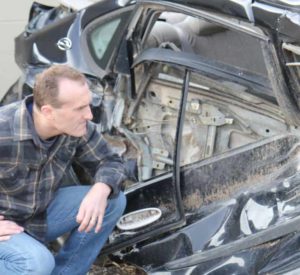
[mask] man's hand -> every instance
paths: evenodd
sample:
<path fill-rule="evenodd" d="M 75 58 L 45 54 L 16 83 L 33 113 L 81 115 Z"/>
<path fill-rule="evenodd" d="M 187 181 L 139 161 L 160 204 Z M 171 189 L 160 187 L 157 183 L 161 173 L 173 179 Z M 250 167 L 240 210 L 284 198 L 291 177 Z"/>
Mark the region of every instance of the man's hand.
<path fill-rule="evenodd" d="M 16 223 L 12 221 L 6 220 L 5 220 L 4 216 L 0 215 L 0 241 L 4 241 L 10 239 L 12 235 L 17 234 L 18 234 L 24 231 L 24 228 L 20 226 Z"/>
<path fill-rule="evenodd" d="M 89 232 L 95 225 L 95 232 L 98 233 L 101 227 L 103 218 L 107 204 L 107 199 L 112 189 L 107 185 L 103 183 L 98 182 L 93 185 L 82 201 L 76 218 L 77 222 L 80 223 L 79 230 L 81 233 L 82 231 Z"/>

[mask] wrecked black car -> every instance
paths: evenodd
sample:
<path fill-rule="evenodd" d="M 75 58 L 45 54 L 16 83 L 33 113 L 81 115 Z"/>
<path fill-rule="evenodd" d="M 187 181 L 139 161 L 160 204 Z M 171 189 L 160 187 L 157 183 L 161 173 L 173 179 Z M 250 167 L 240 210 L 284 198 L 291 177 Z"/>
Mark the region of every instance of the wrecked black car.
<path fill-rule="evenodd" d="M 34 3 L 30 12 L 29 22 L 24 32 L 16 38 L 16 61 L 23 73 L 2 100 L 2 105 L 30 94 L 35 75 L 54 63 L 71 65 L 81 70 L 87 77 L 94 96 L 92 106 L 95 121 L 101 130 L 115 145 L 116 152 L 134 165 L 130 169 L 132 176 L 124 186 L 128 202 L 126 210 L 102 252 L 137 266 L 149 274 L 297 274 L 300 270 L 300 126 L 300 89 L 299 85 L 300 45 L 300 2 L 284 0 L 230 0 L 118 1 L 104 0 L 80 9 L 64 4 L 54 8 Z M 74 167 L 77 177 L 81 173 Z"/>

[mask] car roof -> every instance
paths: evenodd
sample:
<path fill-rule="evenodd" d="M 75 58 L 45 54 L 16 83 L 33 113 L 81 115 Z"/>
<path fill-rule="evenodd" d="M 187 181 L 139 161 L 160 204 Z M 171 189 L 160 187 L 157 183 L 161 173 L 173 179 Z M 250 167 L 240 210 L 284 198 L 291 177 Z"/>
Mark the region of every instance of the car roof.
<path fill-rule="evenodd" d="M 145 5 L 157 5 L 161 4 L 176 9 L 182 9 L 182 5 L 195 10 L 210 11 L 215 12 L 238 19 L 242 18 L 242 19 L 251 23 L 257 26 L 261 26 L 270 30 L 274 33 L 278 33 L 285 42 L 294 43 L 300 43 L 300 0 L 223 0 L 174 0 L 170 1 L 160 0 L 139 0 L 136 2 Z"/>
<path fill-rule="evenodd" d="M 99 0 L 75 0 L 77 1 L 69 0 L 59 0 L 60 4 L 68 8 L 70 8 L 74 10 L 80 10 L 86 8 L 91 5 L 97 2 L 99 2 Z"/>
<path fill-rule="evenodd" d="M 59 3 L 64 6 L 73 10 L 78 11 L 86 8 L 96 3 L 102 2 L 105 0 L 75 0 L 77 1 L 71 0 L 59 0 Z M 130 0 L 119 0 L 118 3 L 119 5 L 124 6 L 130 2 Z"/>

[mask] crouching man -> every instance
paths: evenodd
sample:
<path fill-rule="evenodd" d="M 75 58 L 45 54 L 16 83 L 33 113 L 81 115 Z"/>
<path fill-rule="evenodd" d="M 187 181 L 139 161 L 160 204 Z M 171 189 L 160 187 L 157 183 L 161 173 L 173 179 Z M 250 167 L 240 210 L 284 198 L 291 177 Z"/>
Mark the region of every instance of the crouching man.
<path fill-rule="evenodd" d="M 91 94 L 84 75 L 65 65 L 54 65 L 37 76 L 33 93 L 22 101 L 0 107 L 0 274 L 10 275 L 25 274 L 86 274 L 99 253 L 124 210 L 126 202 L 124 194 L 120 190 L 120 185 L 125 178 L 125 170 L 119 157 L 114 154 L 108 144 L 91 121 L 92 117 L 90 106 Z M 74 160 L 93 176 L 94 182 L 92 186 L 82 185 L 62 187 L 62 178 Z M 44 244 L 53 240 L 69 231 L 69 236 L 64 245 L 55 257 L 51 253 Z"/>

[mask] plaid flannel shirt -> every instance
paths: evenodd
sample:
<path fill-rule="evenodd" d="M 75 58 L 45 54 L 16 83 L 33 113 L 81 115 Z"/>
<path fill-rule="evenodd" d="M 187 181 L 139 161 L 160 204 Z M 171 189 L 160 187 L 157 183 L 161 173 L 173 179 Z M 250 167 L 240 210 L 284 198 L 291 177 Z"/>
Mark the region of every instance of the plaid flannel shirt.
<path fill-rule="evenodd" d="M 32 118 L 26 107 L 26 102 L 33 102 L 31 96 L 21 101 L 0 107 L 0 214 L 5 216 L 6 219 L 12 220 L 23 226 L 26 232 L 43 242 L 47 228 L 46 221 L 46 211 L 47 207 L 55 195 L 55 191 L 61 186 L 63 177 L 67 169 L 70 168 L 72 161 L 76 161 L 81 165 L 93 176 L 94 182 L 102 182 L 108 184 L 112 189 L 112 196 L 116 196 L 120 189 L 120 185 L 125 178 L 125 171 L 120 158 L 112 152 L 112 149 L 97 129 L 96 125 L 92 122 L 88 122 L 88 130 L 86 135 L 80 138 L 64 135 L 58 136 L 54 143 L 49 149 L 44 147 L 34 128 Z"/>

